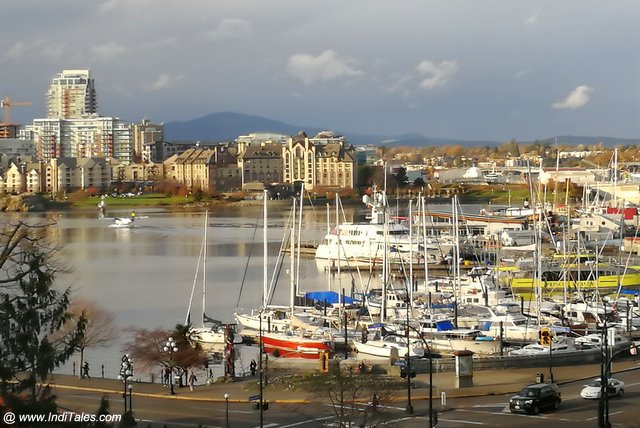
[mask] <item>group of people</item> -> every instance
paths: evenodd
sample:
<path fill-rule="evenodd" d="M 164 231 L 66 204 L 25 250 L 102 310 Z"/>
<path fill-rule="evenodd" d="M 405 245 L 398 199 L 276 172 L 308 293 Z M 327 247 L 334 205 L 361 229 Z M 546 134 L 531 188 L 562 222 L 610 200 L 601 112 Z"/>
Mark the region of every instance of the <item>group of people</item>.
<path fill-rule="evenodd" d="M 163 367 L 161 371 L 161 378 L 163 386 L 168 387 L 171 385 L 171 370 L 167 367 Z M 197 377 L 193 369 L 188 369 L 186 375 L 187 385 L 192 392 L 197 381 Z M 181 376 L 180 379 L 181 381 Z M 181 387 L 181 382 L 180 385 Z"/>

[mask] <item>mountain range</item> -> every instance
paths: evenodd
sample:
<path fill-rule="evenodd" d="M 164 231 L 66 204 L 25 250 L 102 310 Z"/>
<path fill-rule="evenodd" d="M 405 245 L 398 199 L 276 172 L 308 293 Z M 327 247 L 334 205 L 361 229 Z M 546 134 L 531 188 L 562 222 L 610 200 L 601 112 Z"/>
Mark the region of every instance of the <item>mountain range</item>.
<path fill-rule="evenodd" d="M 344 135 L 350 144 L 359 145 L 384 145 L 421 147 L 426 146 L 461 145 L 466 147 L 489 146 L 497 146 L 505 141 L 467 140 L 429 137 L 414 133 L 410 133 L 399 135 L 380 135 L 352 133 L 347 130 L 340 130 L 321 128 L 310 126 L 293 125 L 262 117 L 231 112 L 217 112 L 196 119 L 180 122 L 169 122 L 164 124 L 165 140 L 170 141 L 204 141 L 208 142 L 225 141 L 233 141 L 239 136 L 259 132 L 265 132 L 289 135 L 294 135 L 303 130 L 307 135 L 312 136 L 322 131 L 332 130 L 338 135 Z M 592 145 L 602 142 L 605 146 L 626 145 L 640 145 L 640 139 L 625 139 L 604 137 L 556 136 L 539 139 L 543 142 L 554 141 L 560 143 L 574 145 Z"/>

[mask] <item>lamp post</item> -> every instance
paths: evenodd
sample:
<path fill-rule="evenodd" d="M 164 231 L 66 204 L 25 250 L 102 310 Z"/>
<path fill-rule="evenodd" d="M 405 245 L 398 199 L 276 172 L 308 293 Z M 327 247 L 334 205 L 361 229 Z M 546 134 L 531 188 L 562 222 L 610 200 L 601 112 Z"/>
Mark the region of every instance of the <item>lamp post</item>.
<path fill-rule="evenodd" d="M 429 345 L 420 332 L 416 328 L 410 327 L 407 323 L 407 330 L 410 328 L 420 335 L 419 336 L 421 339 L 428 352 L 429 366 L 429 428 L 434 428 L 433 411 L 433 366 L 432 362 L 433 356 Z M 403 337 L 397 334 L 390 334 L 393 335 Z M 409 377 L 411 373 L 407 373 L 407 377 Z"/>
<path fill-rule="evenodd" d="M 172 337 L 169 337 L 164 347 L 164 351 L 169 353 L 169 358 L 170 380 L 170 394 L 175 396 L 174 386 L 173 365 L 174 367 L 173 353 L 178 351 L 177 345 L 175 341 Z"/>
<path fill-rule="evenodd" d="M 259 420 L 260 424 L 258 425 L 262 428 L 264 423 L 263 402 L 263 354 L 263 349 L 262 326 L 262 317 L 263 313 L 261 309 L 259 316 L 259 368 L 258 366 L 259 374 L 259 407 L 260 415 Z"/>
<path fill-rule="evenodd" d="M 229 428 L 229 397 L 230 397 L 229 393 L 225 393 L 224 395 L 225 401 L 225 424 L 226 428 Z"/>
<path fill-rule="evenodd" d="M 411 345 L 410 347 L 409 324 L 409 315 L 410 301 L 407 301 L 406 312 L 406 339 L 407 345 L 406 360 L 407 374 L 406 372 L 407 384 L 407 399 L 406 414 L 413 414 L 413 407 L 411 403 L 411 360 L 410 353 Z"/>
<path fill-rule="evenodd" d="M 129 396 L 129 411 L 133 412 L 132 411 L 132 396 L 133 384 L 131 383 L 128 384 Z"/>
<path fill-rule="evenodd" d="M 127 413 L 127 383 L 129 379 L 133 376 L 133 362 L 129 356 L 129 353 L 122 356 L 120 370 L 118 377 L 119 380 L 123 381 L 123 387 L 124 413 Z M 131 391 L 132 386 L 133 385 L 129 385 Z M 129 411 L 132 410 L 130 405 Z"/>

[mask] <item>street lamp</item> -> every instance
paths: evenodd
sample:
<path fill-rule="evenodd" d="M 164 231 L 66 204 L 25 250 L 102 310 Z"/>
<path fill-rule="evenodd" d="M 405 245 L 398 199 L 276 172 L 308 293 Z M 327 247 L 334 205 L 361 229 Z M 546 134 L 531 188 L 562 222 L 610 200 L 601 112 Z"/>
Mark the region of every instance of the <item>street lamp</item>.
<path fill-rule="evenodd" d="M 429 366 L 429 428 L 433 428 L 434 426 L 433 399 L 433 356 L 430 347 L 428 343 L 419 331 L 413 327 L 410 327 L 407 323 L 407 331 L 409 328 L 417 333 L 422 341 L 428 352 Z M 401 335 L 392 333 L 391 335 L 402 337 Z M 407 373 L 407 377 L 409 377 L 411 373 Z"/>
<path fill-rule="evenodd" d="M 132 396 L 133 384 L 131 383 L 128 384 L 129 396 L 129 409 L 132 413 Z M 126 401 L 126 398 L 125 399 Z"/>
<path fill-rule="evenodd" d="M 225 401 L 225 417 L 226 425 L 225 423 L 226 428 L 229 428 L 229 397 L 230 397 L 229 393 L 225 393 L 224 395 Z"/>
<path fill-rule="evenodd" d="M 410 352 L 411 348 L 410 344 L 409 327 L 409 316 L 410 300 L 408 300 L 406 306 L 406 339 L 407 345 L 406 360 L 407 374 L 406 372 L 407 384 L 407 399 L 406 414 L 413 414 L 413 407 L 411 403 L 411 361 Z"/>
<path fill-rule="evenodd" d="M 123 394 L 124 404 L 124 413 L 127 414 L 127 383 L 129 379 L 133 376 L 133 362 L 129 356 L 129 353 L 122 356 L 120 370 L 118 377 L 119 380 L 123 381 L 123 386 L 124 390 Z M 132 384 L 128 386 L 132 389 Z M 129 411 L 132 410 L 130 405 Z"/>
<path fill-rule="evenodd" d="M 175 395 L 174 386 L 173 368 L 174 364 L 173 357 L 173 353 L 178 351 L 177 345 L 175 341 L 172 337 L 169 337 L 164 347 L 164 351 L 169 353 L 169 358 L 170 380 L 170 391 L 171 395 Z"/>

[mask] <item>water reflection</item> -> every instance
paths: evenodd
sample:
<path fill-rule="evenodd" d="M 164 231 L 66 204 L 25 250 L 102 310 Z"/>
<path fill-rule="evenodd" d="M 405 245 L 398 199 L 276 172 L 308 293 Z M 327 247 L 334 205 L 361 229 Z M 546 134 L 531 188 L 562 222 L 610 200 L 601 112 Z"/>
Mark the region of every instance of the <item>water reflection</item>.
<path fill-rule="evenodd" d="M 109 218 L 99 219 L 97 212 L 69 212 L 28 215 L 40 220 L 55 220 L 55 224 L 48 229 L 48 236 L 61 246 L 62 265 L 70 267 L 71 272 L 58 275 L 56 282 L 60 288 L 72 287 L 72 295 L 96 301 L 101 307 L 114 314 L 117 325 L 123 332 L 117 343 L 107 348 L 87 349 L 85 356 L 92 366 L 98 368 L 104 364 L 106 377 L 116 377 L 124 344 L 128 342 L 134 329 L 171 329 L 178 323 L 184 322 L 204 234 L 204 212 L 189 212 L 167 209 L 136 210 L 141 217 L 134 228 L 111 228 Z M 206 313 L 213 318 L 234 323 L 233 314 L 238 307 L 248 310 L 260 306 L 262 291 L 262 216 L 260 207 L 223 207 L 209 211 L 208 231 L 207 290 L 208 295 Z M 313 258 L 303 258 L 300 263 L 299 292 L 331 289 L 335 291 L 375 287 L 379 282 L 378 276 L 358 278 L 347 272 L 331 278 L 317 266 Z M 327 218 L 335 223 L 335 213 L 327 213 L 326 207 L 306 207 L 303 213 L 302 240 L 314 244 L 327 232 Z M 270 211 L 268 220 L 269 278 L 273 271 L 289 215 L 288 206 Z M 272 303 L 287 305 L 289 301 L 289 262 L 285 260 Z M 361 210 L 346 208 L 344 212 L 347 220 L 362 219 L 365 213 Z M 112 211 L 107 216 L 129 215 L 127 211 Z M 58 371 L 71 374 L 71 362 Z M 199 319 L 201 311 L 199 307 L 192 315 L 191 320 Z M 194 308 L 200 305 L 197 297 L 194 301 Z M 244 350 L 251 355 L 254 350 Z"/>

